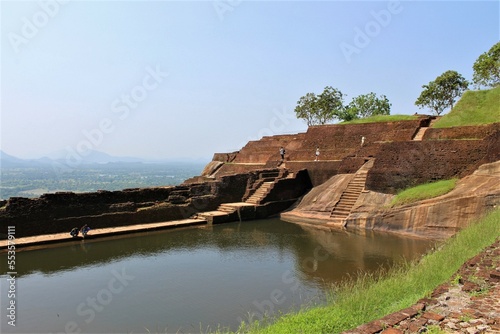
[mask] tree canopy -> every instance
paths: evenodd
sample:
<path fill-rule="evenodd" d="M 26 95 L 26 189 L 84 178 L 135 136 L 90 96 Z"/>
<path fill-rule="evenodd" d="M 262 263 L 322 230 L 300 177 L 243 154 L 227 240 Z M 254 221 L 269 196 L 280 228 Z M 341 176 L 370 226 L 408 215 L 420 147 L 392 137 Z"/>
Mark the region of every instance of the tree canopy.
<path fill-rule="evenodd" d="M 490 48 L 490 50 L 480 55 L 473 65 L 473 82 L 477 87 L 481 86 L 494 87 L 500 84 L 500 41 Z"/>
<path fill-rule="evenodd" d="M 419 108 L 424 108 L 426 107 L 430 109 L 438 115 L 448 108 L 452 109 L 456 99 L 462 95 L 462 93 L 468 89 L 469 82 L 460 74 L 458 72 L 449 70 L 440 75 L 433 81 L 429 82 L 429 84 L 422 86 L 423 90 L 415 103 Z"/>
<path fill-rule="evenodd" d="M 308 126 L 314 125 L 318 122 L 316 118 L 316 110 L 317 96 L 313 93 L 307 93 L 306 95 L 301 97 L 297 103 L 297 105 L 295 109 L 296 117 L 300 119 L 304 119 Z"/>
<path fill-rule="evenodd" d="M 347 121 L 360 118 L 364 118 L 376 115 L 389 115 L 390 113 L 391 104 L 386 96 L 384 95 L 377 97 L 375 93 L 371 92 L 372 93 L 356 96 L 358 97 L 353 98 L 349 105 L 346 107 L 346 111 L 344 116 L 339 118 Z"/>
<path fill-rule="evenodd" d="M 332 121 L 337 118 L 344 108 L 343 103 L 344 94 L 341 91 L 330 86 L 326 86 L 321 94 L 317 95 L 313 93 L 308 93 L 300 98 L 295 109 L 296 117 L 305 120 L 308 126 L 317 125 L 322 125 Z"/>
<path fill-rule="evenodd" d="M 308 93 L 300 98 L 295 109 L 296 117 L 305 120 L 308 126 L 317 125 L 323 125 L 336 119 L 344 121 L 349 121 L 355 119 L 368 117 L 374 115 L 389 115 L 391 105 L 385 94 L 378 97 L 373 92 L 353 98 L 350 104 L 344 106 L 344 99 L 345 95 L 341 91 L 330 86 L 326 86 L 321 94 L 317 95 L 313 93 Z"/>

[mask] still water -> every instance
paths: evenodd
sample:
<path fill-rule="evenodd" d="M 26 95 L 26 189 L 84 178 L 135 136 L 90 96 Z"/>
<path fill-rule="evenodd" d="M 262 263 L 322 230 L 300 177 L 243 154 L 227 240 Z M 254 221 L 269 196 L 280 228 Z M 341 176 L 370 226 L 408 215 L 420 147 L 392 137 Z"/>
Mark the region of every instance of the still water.
<path fill-rule="evenodd" d="M 7 298 L 9 287 L 6 274 L 7 255 L 2 252 L 0 259 L 2 264 L 1 291 L 1 333 L 58 333 L 71 332 L 94 333 L 198 333 L 219 327 L 236 329 L 242 320 L 259 319 L 265 314 L 272 315 L 324 302 L 329 286 L 360 271 L 372 271 L 402 261 L 419 257 L 433 246 L 433 242 L 373 232 L 358 234 L 343 231 L 333 232 L 312 229 L 274 219 L 227 224 L 215 226 L 152 232 L 93 240 L 77 241 L 48 248 L 18 251 L 16 257 L 15 298 Z M 15 300 L 16 327 L 8 326 L 7 309 L 10 300 Z"/>

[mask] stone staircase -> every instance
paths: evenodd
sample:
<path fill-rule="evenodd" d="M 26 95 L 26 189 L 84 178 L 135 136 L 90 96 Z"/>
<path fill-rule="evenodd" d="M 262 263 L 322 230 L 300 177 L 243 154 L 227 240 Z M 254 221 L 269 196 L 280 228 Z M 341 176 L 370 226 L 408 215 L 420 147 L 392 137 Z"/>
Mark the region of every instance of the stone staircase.
<path fill-rule="evenodd" d="M 217 211 L 225 212 L 229 214 L 231 214 L 237 211 L 237 208 L 235 206 L 231 205 L 233 203 L 224 203 L 226 204 L 221 204 L 217 209 Z"/>
<path fill-rule="evenodd" d="M 420 127 L 418 131 L 414 136 L 412 140 L 415 141 L 420 141 L 422 140 L 425 133 L 429 127 Z"/>
<path fill-rule="evenodd" d="M 259 174 L 259 178 L 252 186 L 251 188 L 247 189 L 247 193 L 251 194 L 250 196 L 246 195 L 243 198 L 244 202 L 250 204 L 255 205 L 259 205 L 273 187 L 276 181 L 280 179 L 289 177 L 293 178 L 294 173 L 290 173 L 286 170 L 282 169 L 277 169 L 275 170 L 265 171 Z"/>
<path fill-rule="evenodd" d="M 273 187 L 274 183 L 274 181 L 268 181 L 262 183 L 259 188 L 257 188 L 253 194 L 244 202 L 248 203 L 258 205 L 264 198 L 269 192 L 269 190 Z"/>
<path fill-rule="evenodd" d="M 359 197 L 365 186 L 368 171 L 373 167 L 374 159 L 371 159 L 363 165 L 356 173 L 353 179 L 349 183 L 331 212 L 330 217 L 334 219 L 344 219 L 348 217 L 352 209 Z"/>
<path fill-rule="evenodd" d="M 437 120 L 435 117 L 433 120 L 432 118 L 428 126 L 424 126 L 420 127 L 416 134 L 413 136 L 412 140 L 415 141 L 422 141 L 425 133 Z"/>
<path fill-rule="evenodd" d="M 241 220 L 239 210 L 243 207 L 251 207 L 255 206 L 252 204 L 241 202 L 237 202 L 235 203 L 224 203 L 220 205 L 215 211 L 211 211 L 203 212 L 198 213 L 190 218 L 206 221 L 208 225 L 218 224 L 223 223 Z"/>

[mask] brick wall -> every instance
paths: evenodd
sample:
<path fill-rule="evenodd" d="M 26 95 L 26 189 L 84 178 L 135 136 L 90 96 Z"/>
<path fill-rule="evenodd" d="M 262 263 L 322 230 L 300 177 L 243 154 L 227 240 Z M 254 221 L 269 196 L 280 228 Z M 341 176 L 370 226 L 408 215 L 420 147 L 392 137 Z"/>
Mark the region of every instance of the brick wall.
<path fill-rule="evenodd" d="M 500 131 L 500 123 L 494 123 L 492 124 L 476 126 L 468 126 L 445 128 L 429 128 L 425 133 L 422 140 L 456 139 L 482 139 L 487 137 L 491 135 L 496 132 Z"/>
<path fill-rule="evenodd" d="M 427 117 L 414 120 L 407 121 L 359 124 L 313 126 L 308 128 L 307 132 L 293 135 L 281 135 L 264 137 L 260 140 L 248 142 L 239 152 L 234 159 L 234 163 L 257 163 L 276 162 L 280 160 L 279 149 L 282 145 L 286 149 L 286 161 L 309 161 L 314 160 L 316 147 L 320 148 L 321 160 L 341 160 L 347 156 L 356 154 L 361 148 L 361 138 L 365 136 L 365 146 L 374 143 L 393 141 L 406 141 L 412 139 L 422 122 L 428 121 Z M 220 154 L 215 157 L 221 162 L 228 159 Z"/>
<path fill-rule="evenodd" d="M 387 193 L 395 193 L 399 190 L 412 186 L 432 181 L 456 177 L 460 178 L 470 174 L 482 164 L 500 160 L 500 132 L 495 132 L 484 140 L 450 140 L 428 141 L 414 141 L 394 143 L 389 143 L 382 145 L 373 167 L 369 172 L 366 185 L 369 190 Z"/>
<path fill-rule="evenodd" d="M 220 177 L 216 181 L 172 187 L 156 188 L 130 189 L 122 191 L 103 191 L 88 193 L 66 193 L 46 194 L 38 198 L 31 199 L 23 198 L 12 198 L 8 200 L 5 209 L 0 212 L 0 228 L 12 225 L 16 226 L 16 236 L 20 237 L 41 234 L 68 232 L 74 227 L 87 223 L 93 228 L 109 227 L 181 219 L 187 218 L 197 212 L 215 210 L 221 203 L 241 201 L 242 197 L 245 192 L 251 174 L 238 174 Z"/>

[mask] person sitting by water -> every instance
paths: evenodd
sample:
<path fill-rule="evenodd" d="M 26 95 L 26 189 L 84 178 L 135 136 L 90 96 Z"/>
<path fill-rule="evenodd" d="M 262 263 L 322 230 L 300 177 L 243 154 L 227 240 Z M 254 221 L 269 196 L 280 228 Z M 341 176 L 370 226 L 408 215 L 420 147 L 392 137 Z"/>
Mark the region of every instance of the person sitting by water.
<path fill-rule="evenodd" d="M 85 238 L 85 237 L 89 231 L 90 229 L 90 228 L 86 223 L 80 230 L 80 231 L 82 234 L 83 238 Z"/>
<path fill-rule="evenodd" d="M 73 238 L 77 237 L 79 233 L 79 229 L 76 227 L 75 227 L 71 230 L 70 234 Z"/>

